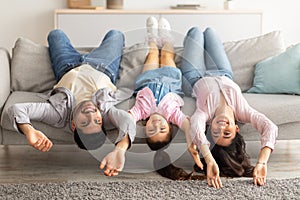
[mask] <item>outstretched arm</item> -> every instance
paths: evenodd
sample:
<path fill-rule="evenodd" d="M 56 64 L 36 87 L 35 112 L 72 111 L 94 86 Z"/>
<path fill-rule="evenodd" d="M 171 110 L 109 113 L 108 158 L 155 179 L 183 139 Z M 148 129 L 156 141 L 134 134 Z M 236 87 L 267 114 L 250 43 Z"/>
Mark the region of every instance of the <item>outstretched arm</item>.
<path fill-rule="evenodd" d="M 266 181 L 267 171 L 267 163 L 270 156 L 272 150 L 269 147 L 265 147 L 261 149 L 260 154 L 258 160 L 254 169 L 253 176 L 253 181 L 255 185 L 259 185 L 261 186 L 265 185 Z"/>
<path fill-rule="evenodd" d="M 131 144 L 134 140 L 136 133 L 136 123 L 132 114 L 122 110 L 112 107 L 108 113 L 108 118 L 109 116 L 110 121 L 119 131 L 119 135 L 116 141 L 116 145 L 114 150 L 106 156 L 104 158 L 101 162 L 100 166 L 100 170 L 105 168 L 104 173 L 105 175 L 109 176 L 113 176 L 118 175 L 121 170 L 122 172 L 125 162 L 125 154 L 128 148 L 130 148 Z"/>
<path fill-rule="evenodd" d="M 207 165 L 207 178 L 208 184 L 209 186 L 213 186 L 215 188 L 221 188 L 222 186 L 222 184 L 219 173 L 219 168 L 216 162 L 211 153 L 208 145 L 202 145 L 200 149 L 201 152 L 204 158 Z"/>
<path fill-rule="evenodd" d="M 190 153 L 194 161 L 197 165 L 199 168 L 203 169 L 203 165 L 200 159 L 199 153 L 196 145 L 192 143 L 190 132 L 190 121 L 187 117 L 183 122 L 181 126 L 181 128 L 185 134 L 185 136 L 189 153 Z"/>
<path fill-rule="evenodd" d="M 101 162 L 100 167 L 100 169 L 104 169 L 106 167 L 104 174 L 107 176 L 114 176 L 118 175 L 121 170 L 122 172 L 125 162 L 125 155 L 126 151 L 130 145 L 130 140 L 128 134 L 124 137 L 123 137 L 121 141 L 116 144 L 115 149 L 106 156 L 104 158 Z"/>
<path fill-rule="evenodd" d="M 236 104 L 239 106 L 237 114 L 238 119 L 236 120 L 246 123 L 250 122 L 254 128 L 258 130 L 261 134 L 261 143 L 262 147 L 259 156 L 258 161 L 254 169 L 253 176 L 253 180 L 254 184 L 262 186 L 266 183 L 267 169 L 267 162 L 273 149 L 275 145 L 278 132 L 278 127 L 269 119 L 263 114 L 257 111 L 250 106 L 241 93 L 238 93 L 239 96 L 236 98 L 240 101 Z"/>

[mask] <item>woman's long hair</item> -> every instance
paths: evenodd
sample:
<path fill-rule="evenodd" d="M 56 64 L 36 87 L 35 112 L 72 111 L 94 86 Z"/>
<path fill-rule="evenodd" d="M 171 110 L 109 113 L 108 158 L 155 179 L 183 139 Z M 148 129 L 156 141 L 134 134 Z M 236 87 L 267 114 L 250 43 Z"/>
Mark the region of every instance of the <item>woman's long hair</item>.
<path fill-rule="evenodd" d="M 210 135 L 212 134 L 207 134 L 207 138 L 211 143 L 211 152 L 219 167 L 220 172 L 220 176 L 227 177 L 252 177 L 254 168 L 250 163 L 248 154 L 246 152 L 246 145 L 244 140 L 241 134 L 236 134 L 236 136 L 233 140 L 230 146 L 224 147 L 218 145 L 214 143 Z M 181 168 L 174 166 L 171 162 L 166 152 L 162 151 L 157 153 L 154 159 L 154 166 L 157 173 L 164 177 L 174 180 L 202 180 L 206 179 L 206 175 L 207 167 L 204 158 L 201 158 L 201 162 L 205 165 L 202 171 L 195 163 L 194 167 L 194 171 L 202 173 L 204 175 L 193 175 L 193 173 L 188 173 Z"/>
<path fill-rule="evenodd" d="M 193 172 L 189 173 L 187 173 L 184 169 L 177 167 L 171 163 L 171 160 L 168 154 L 168 153 L 163 150 L 158 150 L 160 151 L 156 151 L 153 162 L 154 168 L 155 169 L 157 173 L 166 178 L 168 178 L 174 180 L 205 180 L 206 178 L 206 176 L 204 174 L 200 175 L 194 175 Z"/>
<path fill-rule="evenodd" d="M 210 132 L 208 130 L 207 138 L 211 144 L 212 149 L 211 150 L 212 155 L 216 161 L 219 167 L 221 176 L 236 177 L 252 177 L 254 168 L 251 164 L 249 160 L 249 156 L 246 152 L 246 145 L 244 140 L 241 134 L 237 133 L 235 138 L 233 139 L 231 144 L 227 147 L 225 147 L 215 144 L 212 139 Z M 206 166 L 203 167 L 206 169 Z M 204 164 L 205 165 L 205 161 Z"/>

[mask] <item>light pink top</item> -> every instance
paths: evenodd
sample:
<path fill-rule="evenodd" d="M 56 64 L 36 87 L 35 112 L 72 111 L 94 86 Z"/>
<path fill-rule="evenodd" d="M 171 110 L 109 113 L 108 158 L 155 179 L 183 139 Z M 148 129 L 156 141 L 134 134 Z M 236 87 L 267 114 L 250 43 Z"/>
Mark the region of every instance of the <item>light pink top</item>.
<path fill-rule="evenodd" d="M 244 98 L 238 85 L 228 78 L 224 76 L 219 76 L 215 77 L 205 77 L 196 82 L 193 88 L 193 96 L 197 98 L 197 108 L 195 112 L 191 118 L 191 136 L 194 143 L 199 147 L 204 144 L 209 144 L 209 143 L 205 135 L 206 124 L 210 122 L 214 116 L 215 111 L 218 105 L 220 96 L 220 91 L 222 92 L 228 105 L 232 108 L 235 115 L 236 121 L 243 123 L 251 123 L 254 128 L 258 130 L 261 135 L 261 146 L 263 147 L 267 146 L 273 149 L 276 142 L 276 138 L 278 134 L 278 127 L 270 120 L 266 116 L 252 108 L 247 102 L 245 98 Z"/>
<path fill-rule="evenodd" d="M 158 105 L 156 105 L 154 96 L 151 90 L 147 87 L 145 87 L 137 93 L 135 105 L 128 111 L 133 114 L 135 121 L 144 120 L 154 113 L 157 113 L 163 116 L 168 122 L 177 125 L 180 129 L 183 122 L 187 117 L 180 109 L 184 104 L 184 102 L 182 98 L 178 95 L 174 93 L 169 93 L 165 95 Z"/>

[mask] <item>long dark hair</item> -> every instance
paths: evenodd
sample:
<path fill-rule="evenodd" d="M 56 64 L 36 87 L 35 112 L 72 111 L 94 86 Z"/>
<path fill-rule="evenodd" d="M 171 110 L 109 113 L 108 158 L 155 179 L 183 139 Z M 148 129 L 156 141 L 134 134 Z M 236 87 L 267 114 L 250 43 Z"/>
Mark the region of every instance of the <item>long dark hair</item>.
<path fill-rule="evenodd" d="M 171 163 L 171 160 L 167 152 L 166 152 L 162 150 L 159 150 L 155 152 L 154 160 L 153 161 L 154 169 L 155 169 L 157 173 L 166 178 L 168 178 L 174 180 L 205 180 L 206 178 L 206 176 L 204 174 L 200 175 L 194 175 L 193 172 L 189 173 L 188 173 L 183 169 L 176 166 Z"/>
<path fill-rule="evenodd" d="M 210 146 L 212 147 L 211 152 L 219 167 L 220 172 L 220 176 L 227 177 L 252 177 L 254 168 L 250 163 L 248 154 L 246 152 L 246 145 L 242 135 L 237 133 L 230 146 L 226 147 L 220 146 L 214 143 L 210 135 L 212 134 L 207 134 L 207 137 L 211 144 Z M 204 166 L 202 171 L 195 163 L 193 172 L 194 171 L 202 173 L 204 175 L 193 175 L 193 173 L 187 173 L 181 168 L 174 166 L 171 162 L 159 165 L 158 163 L 162 162 L 162 158 L 167 161 L 167 153 L 157 152 L 158 153 L 154 160 L 154 165 L 157 173 L 164 177 L 174 180 L 201 180 L 206 179 L 206 175 L 207 167 L 204 158 L 201 158 L 201 162 L 202 162 Z"/>
<path fill-rule="evenodd" d="M 254 168 L 251 164 L 249 160 L 249 156 L 246 151 L 246 145 L 244 140 L 241 134 L 237 133 L 235 138 L 232 141 L 231 145 L 225 147 L 215 144 L 214 143 L 211 137 L 211 134 L 207 134 L 207 138 L 210 142 L 212 147 L 211 152 L 219 167 L 221 176 L 236 177 L 252 177 Z M 204 161 L 204 169 L 206 169 L 206 166 Z"/>

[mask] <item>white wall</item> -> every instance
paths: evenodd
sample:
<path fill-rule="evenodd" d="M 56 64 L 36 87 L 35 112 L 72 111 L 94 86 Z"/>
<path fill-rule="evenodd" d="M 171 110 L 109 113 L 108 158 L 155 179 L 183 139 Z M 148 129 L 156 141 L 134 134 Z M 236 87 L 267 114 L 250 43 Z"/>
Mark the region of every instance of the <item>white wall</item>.
<path fill-rule="evenodd" d="M 42 44 L 46 44 L 47 33 L 54 27 L 54 18 L 53 13 L 54 9 L 67 7 L 67 0 L 1 0 L 0 13 L 0 46 L 11 50 L 15 42 L 18 37 L 25 37 Z M 236 9 L 258 9 L 264 11 L 263 24 L 263 32 L 265 33 L 274 30 L 282 30 L 285 38 L 286 44 L 288 45 L 300 42 L 300 26 L 297 20 L 300 19 L 300 12 L 298 12 L 300 5 L 299 0 L 234 0 L 236 4 Z M 199 3 L 205 5 L 209 9 L 221 9 L 223 5 L 223 0 L 124 0 L 124 9 L 162 9 L 169 8 L 170 5 L 174 5 L 178 3 Z M 101 5 L 105 5 L 105 0 L 92 0 L 93 4 Z"/>

